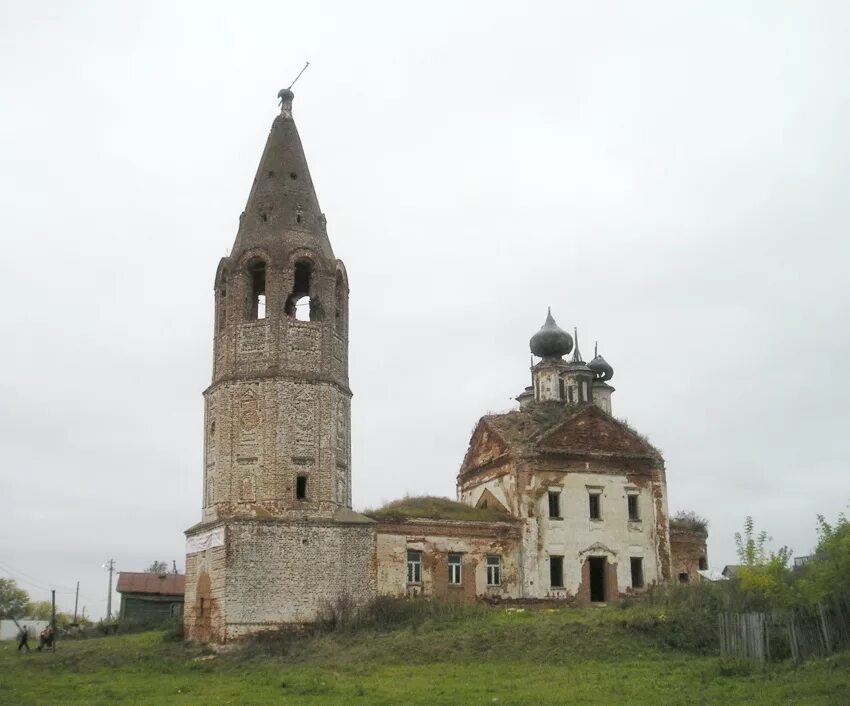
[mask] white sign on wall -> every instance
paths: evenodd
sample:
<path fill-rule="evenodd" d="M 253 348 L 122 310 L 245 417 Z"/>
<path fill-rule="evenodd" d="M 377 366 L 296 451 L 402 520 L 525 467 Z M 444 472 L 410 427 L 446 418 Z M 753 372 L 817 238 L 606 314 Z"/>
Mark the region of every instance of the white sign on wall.
<path fill-rule="evenodd" d="M 186 544 L 186 553 L 191 554 L 217 547 L 224 546 L 224 527 L 222 526 L 188 538 Z"/>

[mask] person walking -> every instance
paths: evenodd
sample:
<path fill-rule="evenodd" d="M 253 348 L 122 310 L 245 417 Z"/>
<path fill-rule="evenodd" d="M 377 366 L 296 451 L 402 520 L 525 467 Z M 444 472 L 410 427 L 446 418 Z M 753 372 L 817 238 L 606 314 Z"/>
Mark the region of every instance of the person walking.
<path fill-rule="evenodd" d="M 18 642 L 18 651 L 22 651 L 22 648 L 26 648 L 26 652 L 30 652 L 30 648 L 28 644 L 28 638 L 29 636 L 27 627 L 19 625 Z"/>
<path fill-rule="evenodd" d="M 54 648 L 54 642 L 55 634 L 52 625 L 47 625 L 42 631 L 39 638 L 39 643 L 37 647 L 37 651 L 41 651 L 45 647 L 50 648 Z"/>

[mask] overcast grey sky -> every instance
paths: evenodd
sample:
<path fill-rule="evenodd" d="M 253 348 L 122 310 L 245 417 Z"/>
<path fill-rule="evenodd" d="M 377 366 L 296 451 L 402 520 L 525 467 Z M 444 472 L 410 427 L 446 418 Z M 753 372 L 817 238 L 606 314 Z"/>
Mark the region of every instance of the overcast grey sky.
<path fill-rule="evenodd" d="M 842 2 L 467 2 L 0 2 L 0 208 L 3 248 L 0 319 L 0 575 L 12 576 L 38 600 L 56 586 L 60 608 L 71 609 L 76 579 L 89 615 L 105 613 L 107 557 L 123 570 L 142 570 L 156 558 L 184 565 L 184 530 L 201 518 L 202 391 L 210 380 L 214 271 L 232 241 L 276 107 L 276 95 L 309 59 L 312 64 L 297 85 L 294 111 L 335 251 L 350 272 L 355 508 L 374 506 L 407 493 L 454 495 L 455 476 L 478 416 L 507 409 L 528 381 L 528 339 L 543 322 L 548 304 L 562 327 L 577 326 L 586 357 L 595 341 L 615 369 L 613 411 L 647 434 L 666 456 L 671 510 L 692 509 L 710 519 L 709 558 L 713 568 L 735 561 L 733 535 L 748 513 L 781 544 L 805 555 L 815 542 L 815 514 L 834 518 L 850 501 L 848 280 L 850 208 L 850 5 Z"/>

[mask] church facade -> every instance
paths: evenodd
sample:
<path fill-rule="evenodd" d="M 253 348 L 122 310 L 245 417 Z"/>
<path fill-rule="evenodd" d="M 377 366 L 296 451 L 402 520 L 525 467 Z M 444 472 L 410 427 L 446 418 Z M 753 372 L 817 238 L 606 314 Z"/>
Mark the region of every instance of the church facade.
<path fill-rule="evenodd" d="M 532 368 L 532 384 L 518 396 L 519 410 L 481 417 L 457 477 L 457 502 L 440 500 L 435 508 L 402 501 L 368 517 L 351 510 L 350 399 L 348 380 L 348 279 L 344 264 L 334 256 L 292 113 L 292 92 L 284 90 L 239 226 L 233 249 L 219 264 L 214 277 L 215 308 L 212 382 L 204 393 L 203 495 L 201 521 L 187 531 L 185 626 L 188 639 L 222 642 L 277 628 L 309 625 L 333 604 L 363 605 L 378 595 L 432 596 L 454 600 L 542 599 L 583 603 L 616 601 L 622 595 L 671 578 L 672 557 L 664 463 L 660 454 L 641 436 L 611 415 L 612 369 L 600 355 L 585 363 L 572 336 L 558 327 L 551 315 L 529 344 L 538 361 Z M 689 559 L 705 557 L 705 539 L 688 545 Z"/>

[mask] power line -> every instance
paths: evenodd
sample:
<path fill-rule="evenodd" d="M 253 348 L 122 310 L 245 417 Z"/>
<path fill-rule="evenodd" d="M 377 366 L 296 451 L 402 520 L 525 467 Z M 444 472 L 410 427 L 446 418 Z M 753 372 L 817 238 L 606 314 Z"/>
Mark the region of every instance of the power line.
<path fill-rule="evenodd" d="M 0 562 L 0 568 L 7 573 L 19 577 L 15 580 L 20 580 L 25 583 L 27 583 L 42 590 L 54 590 L 51 588 L 44 585 L 41 581 L 36 579 L 30 575 L 18 570 L 14 570 L 5 565 Z M 65 586 L 60 588 L 67 589 L 59 592 L 73 592 L 73 589 L 69 589 Z"/>
<path fill-rule="evenodd" d="M 56 590 L 57 593 L 64 595 L 76 595 L 76 589 L 72 589 L 59 585 L 60 590 L 49 587 L 42 582 L 35 579 L 34 577 L 19 570 L 14 570 L 0 562 L 0 569 L 6 573 L 12 579 L 44 591 Z M 86 594 L 81 593 L 80 596 L 89 601 L 98 602 L 102 599 L 96 599 Z"/>

